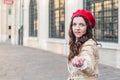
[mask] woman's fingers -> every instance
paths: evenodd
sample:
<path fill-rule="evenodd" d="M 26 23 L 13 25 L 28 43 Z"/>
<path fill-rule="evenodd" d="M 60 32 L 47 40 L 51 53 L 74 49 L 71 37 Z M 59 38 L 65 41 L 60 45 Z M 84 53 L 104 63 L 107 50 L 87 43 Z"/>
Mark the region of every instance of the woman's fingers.
<path fill-rule="evenodd" d="M 74 66 L 78 67 L 82 66 L 85 60 L 86 59 L 81 57 L 75 56 L 72 60 L 73 67 Z"/>
<path fill-rule="evenodd" d="M 79 57 L 78 60 L 79 64 L 82 65 L 83 65 L 83 64 L 85 60 L 85 58 Z"/>
<path fill-rule="evenodd" d="M 75 67 L 78 63 L 78 61 L 77 57 L 74 57 L 72 60 L 73 67 L 74 65 Z"/>

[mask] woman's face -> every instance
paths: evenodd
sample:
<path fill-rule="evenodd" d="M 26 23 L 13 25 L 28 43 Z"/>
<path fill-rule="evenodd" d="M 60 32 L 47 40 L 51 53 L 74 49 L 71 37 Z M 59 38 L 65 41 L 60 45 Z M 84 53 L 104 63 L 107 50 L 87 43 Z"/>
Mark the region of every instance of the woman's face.
<path fill-rule="evenodd" d="M 73 32 L 73 34 L 74 34 L 76 38 L 82 37 L 86 32 L 87 26 L 85 20 L 81 17 L 75 17 L 73 20 L 72 28 Z"/>

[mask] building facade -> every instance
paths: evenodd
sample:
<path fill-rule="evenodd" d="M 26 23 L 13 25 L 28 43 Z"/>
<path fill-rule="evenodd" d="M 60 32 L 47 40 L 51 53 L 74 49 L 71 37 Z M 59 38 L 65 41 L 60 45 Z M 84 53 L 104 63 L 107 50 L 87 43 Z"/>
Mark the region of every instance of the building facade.
<path fill-rule="evenodd" d="M 100 63 L 112 66 L 118 68 L 120 68 L 120 26 L 119 28 L 120 23 L 119 18 L 120 20 L 120 14 L 119 16 L 120 11 L 119 6 L 120 8 L 120 1 L 118 0 L 14 0 L 14 3 L 11 5 L 4 4 L 1 0 L 0 5 L 1 3 L 0 10 L 0 42 L 8 43 L 16 45 L 21 45 L 36 48 L 42 49 L 60 54 L 67 55 L 69 54 L 68 41 L 69 41 L 68 32 L 70 22 L 72 13 L 76 10 L 84 8 L 91 11 L 95 16 L 96 18 L 96 23 L 97 21 L 96 27 L 93 31 L 94 36 L 97 40 L 98 42 L 102 44 L 102 47 L 98 45 L 99 49 L 100 59 Z"/>
<path fill-rule="evenodd" d="M 15 1 L 13 5 L 13 3 L 9 3 L 9 0 L 7 4 L 4 0 L 0 0 L 0 42 L 4 43 L 17 44 L 17 38 L 18 40 L 17 35 L 18 37 L 17 31 L 18 27 L 17 29 L 17 23 L 16 20 L 17 22 L 16 18 L 17 20 L 16 16 L 17 14 L 16 11 L 17 13 L 16 8 L 15 6 L 16 6 Z"/>

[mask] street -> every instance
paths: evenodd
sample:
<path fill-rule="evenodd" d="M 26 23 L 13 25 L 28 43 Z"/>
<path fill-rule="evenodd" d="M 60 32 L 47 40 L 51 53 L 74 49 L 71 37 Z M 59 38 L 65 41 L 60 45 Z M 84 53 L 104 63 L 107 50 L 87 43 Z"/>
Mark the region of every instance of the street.
<path fill-rule="evenodd" d="M 68 74 L 66 62 L 67 61 L 67 57 L 62 55 L 46 51 L 39 49 L 32 48 L 21 46 L 6 44 L 0 44 L 0 80 L 67 80 Z M 100 64 L 99 65 L 99 80 L 119 80 L 120 78 L 120 69 L 115 69 L 111 67 Z"/>

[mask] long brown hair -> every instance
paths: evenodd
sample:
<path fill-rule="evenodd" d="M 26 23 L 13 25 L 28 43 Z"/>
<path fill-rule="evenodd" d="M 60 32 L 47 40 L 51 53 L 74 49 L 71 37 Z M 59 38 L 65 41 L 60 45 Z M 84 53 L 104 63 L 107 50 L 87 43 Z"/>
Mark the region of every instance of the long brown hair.
<path fill-rule="evenodd" d="M 84 42 L 91 38 L 93 38 L 92 29 L 90 25 L 87 20 L 83 17 L 82 16 L 78 16 L 76 17 L 81 17 L 85 20 L 87 27 L 86 33 L 81 37 L 79 37 L 76 43 L 76 38 L 74 34 L 73 33 L 72 29 L 73 19 L 71 21 L 69 29 L 69 50 L 70 48 L 69 52 L 70 50 L 68 57 L 68 61 L 69 61 L 73 58 L 75 57 L 73 56 L 77 56 L 79 53 L 80 48 Z"/>

